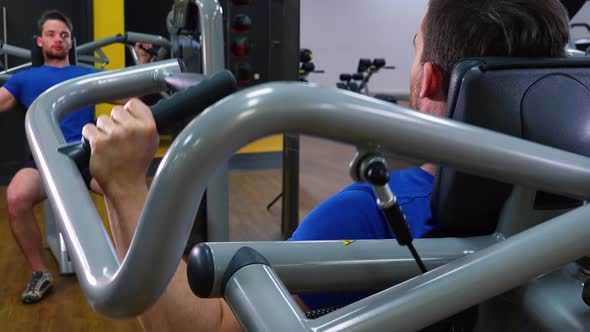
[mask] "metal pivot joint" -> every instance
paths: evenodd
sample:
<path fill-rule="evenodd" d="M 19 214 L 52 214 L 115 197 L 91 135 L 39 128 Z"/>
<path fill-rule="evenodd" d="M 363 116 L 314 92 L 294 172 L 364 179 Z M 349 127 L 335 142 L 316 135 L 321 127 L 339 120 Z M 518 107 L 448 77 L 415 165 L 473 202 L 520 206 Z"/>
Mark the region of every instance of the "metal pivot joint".
<path fill-rule="evenodd" d="M 413 238 L 404 214 L 398 203 L 395 195 L 391 190 L 389 186 L 389 172 L 385 158 L 374 154 L 369 154 L 358 164 L 359 169 L 357 173 L 363 181 L 367 182 L 372 186 L 377 198 L 377 204 L 380 208 L 386 221 L 391 225 L 394 234 L 399 245 L 408 247 L 415 259 L 422 272 L 427 272 L 426 268 L 412 244 Z"/>
<path fill-rule="evenodd" d="M 395 195 L 391 190 L 389 186 L 389 172 L 387 166 L 386 161 L 383 157 L 376 155 L 367 155 L 364 159 L 358 166 L 360 168 L 357 174 L 359 174 L 361 179 L 371 185 L 377 197 L 377 204 L 381 209 L 386 219 L 391 226 L 395 235 L 396 239 L 400 245 L 404 246 L 409 244 L 414 240 L 407 224 L 405 216 L 397 203 L 397 199 Z"/>

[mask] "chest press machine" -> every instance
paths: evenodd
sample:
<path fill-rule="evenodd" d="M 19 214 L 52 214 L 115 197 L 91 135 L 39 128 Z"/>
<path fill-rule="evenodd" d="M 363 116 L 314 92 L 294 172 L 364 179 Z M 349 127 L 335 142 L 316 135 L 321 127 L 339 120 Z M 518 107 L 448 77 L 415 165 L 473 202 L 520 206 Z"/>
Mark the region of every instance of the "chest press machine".
<path fill-rule="evenodd" d="M 430 161 L 442 166 L 433 197 L 433 216 L 441 223 L 439 238 L 415 239 L 414 244 L 430 272 L 421 275 L 409 252 L 390 240 L 356 241 L 348 246 L 339 241 L 287 242 L 202 243 L 193 250 L 189 264 L 189 283 L 198 296 L 224 296 L 246 330 L 387 330 L 394 324 L 401 332 L 420 329 L 474 305 L 480 306 L 477 330 L 524 328 L 582 331 L 590 325 L 587 306 L 582 300 L 583 270 L 572 262 L 590 252 L 587 206 L 582 204 L 590 194 L 590 164 L 585 146 L 590 85 L 588 63 L 585 59 L 547 59 L 543 60 L 477 59 L 465 61 L 456 68 L 449 103 L 449 115 L 462 121 L 437 118 L 342 91 L 325 89 L 302 83 L 270 83 L 242 91 L 220 101 L 188 125 L 176 141 L 188 143 L 172 145 L 154 180 L 131 247 L 123 263 L 119 261 L 93 207 L 87 204 L 81 179 L 67 185 L 58 180 L 62 177 L 80 178 L 68 157 L 53 152 L 57 116 L 76 105 L 62 105 L 50 112 L 40 108 L 78 84 L 89 84 L 94 99 L 105 95 L 106 88 L 91 84 L 103 78 L 104 72 L 89 80 L 66 84 L 39 98 L 27 119 L 27 132 L 35 158 L 43 160 L 41 171 L 46 182 L 61 184 L 49 187 L 49 198 L 61 214 L 66 243 L 84 290 L 95 309 L 111 317 L 131 317 L 141 312 L 157 299 L 175 270 L 196 211 L 195 199 L 175 200 L 174 195 L 199 198 L 216 166 L 249 141 L 281 131 L 294 131 L 338 140 L 385 153 L 393 152 L 407 160 Z M 314 320 L 307 319 L 291 298 L 289 293 L 364 290 L 371 289 L 384 291 Z M 137 89 L 157 90 L 159 83 L 146 79 L 164 68 L 157 64 L 144 67 L 139 71 L 124 70 L 110 77 L 121 95 L 135 93 Z M 471 174 L 496 180 L 469 188 Z M 473 193 L 482 197 L 481 208 L 467 209 Z M 466 190 L 468 196 L 440 204 L 451 195 L 460 195 Z M 448 214 L 454 202 L 460 211 Z M 209 144 L 189 144 L 199 138 Z M 159 238 L 160 234 L 170 234 L 166 240 Z M 173 158 L 180 153 L 186 158 Z"/>

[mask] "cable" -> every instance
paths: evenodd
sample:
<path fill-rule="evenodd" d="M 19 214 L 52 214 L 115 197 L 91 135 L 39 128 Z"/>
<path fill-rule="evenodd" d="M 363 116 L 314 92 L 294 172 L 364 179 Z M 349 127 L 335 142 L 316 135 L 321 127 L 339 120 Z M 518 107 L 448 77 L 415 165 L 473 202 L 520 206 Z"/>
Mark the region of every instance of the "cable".
<path fill-rule="evenodd" d="M 412 243 L 410 243 L 407 245 L 411 253 L 419 267 L 423 274 L 424 273 L 428 272 L 428 271 L 426 267 L 420 257 Z"/>
<path fill-rule="evenodd" d="M 397 198 L 391 190 L 389 186 L 389 172 L 384 158 L 379 156 L 369 156 L 365 162 L 360 163 L 360 167 L 365 169 L 361 173 L 364 178 L 371 184 L 377 197 L 377 203 L 381 210 L 384 217 L 391 226 L 396 239 L 399 245 L 408 247 L 412 255 L 423 274 L 428 271 L 412 243 L 413 238 L 405 217 L 401 208 L 397 203 Z"/>

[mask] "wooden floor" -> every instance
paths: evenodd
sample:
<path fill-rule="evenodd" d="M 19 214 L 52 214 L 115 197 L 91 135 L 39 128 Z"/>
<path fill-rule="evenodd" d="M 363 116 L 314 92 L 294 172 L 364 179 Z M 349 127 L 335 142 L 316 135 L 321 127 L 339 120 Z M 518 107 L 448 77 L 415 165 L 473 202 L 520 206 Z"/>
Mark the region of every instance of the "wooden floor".
<path fill-rule="evenodd" d="M 91 309 L 81 291 L 75 277 L 71 276 L 61 277 L 56 275 L 55 290 L 44 302 L 33 305 L 23 305 L 20 301 L 20 295 L 29 279 L 31 271 L 13 240 L 9 229 L 6 208 L 6 187 L 0 187 L 0 234 L 0 321 L 0 331 L 141 331 L 140 325 L 134 320 L 124 321 L 114 321 L 103 317 Z M 230 240 L 280 240 L 280 232 L 281 206 L 279 201 L 267 212 L 266 207 L 281 190 L 281 170 L 276 170 L 233 173 L 229 177 Z M 351 182 L 348 176 L 348 165 L 354 153 L 353 147 L 311 137 L 302 137 L 300 144 L 300 220 L 306 216 L 313 207 Z M 58 271 L 55 262 L 47 250 L 46 256 L 53 272 Z M 43 212 L 39 208 L 36 213 L 41 216 Z"/>

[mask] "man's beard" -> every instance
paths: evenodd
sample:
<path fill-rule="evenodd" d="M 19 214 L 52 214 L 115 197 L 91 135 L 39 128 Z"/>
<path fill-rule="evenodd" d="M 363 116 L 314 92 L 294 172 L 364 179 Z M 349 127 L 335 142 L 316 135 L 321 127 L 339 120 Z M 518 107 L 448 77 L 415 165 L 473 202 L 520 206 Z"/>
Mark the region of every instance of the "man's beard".
<path fill-rule="evenodd" d="M 49 51 L 50 52 L 46 51 L 45 54 L 45 58 L 49 60 L 64 60 L 67 58 L 68 54 L 69 53 L 63 52 L 65 53 L 57 53 Z"/>
<path fill-rule="evenodd" d="M 409 107 L 412 109 L 419 110 L 420 105 L 419 104 L 419 94 L 421 82 L 420 81 L 416 79 L 412 79 L 410 83 L 410 90 Z"/>

